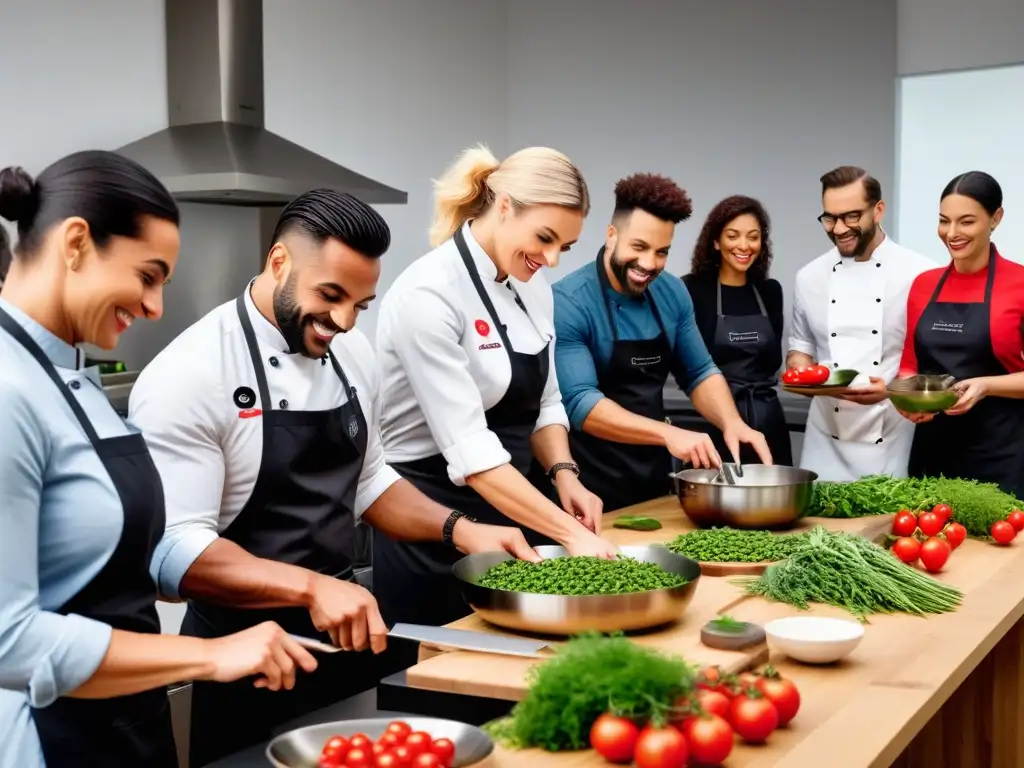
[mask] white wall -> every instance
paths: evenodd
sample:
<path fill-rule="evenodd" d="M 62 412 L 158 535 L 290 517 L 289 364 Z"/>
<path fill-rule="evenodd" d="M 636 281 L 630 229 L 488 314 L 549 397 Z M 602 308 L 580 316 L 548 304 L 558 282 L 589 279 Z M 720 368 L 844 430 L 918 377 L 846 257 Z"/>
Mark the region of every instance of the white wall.
<path fill-rule="evenodd" d="M 1024 62 L 1024 1 L 1013 0 L 898 0 L 899 55 L 898 64 L 901 75 L 991 66 Z"/>

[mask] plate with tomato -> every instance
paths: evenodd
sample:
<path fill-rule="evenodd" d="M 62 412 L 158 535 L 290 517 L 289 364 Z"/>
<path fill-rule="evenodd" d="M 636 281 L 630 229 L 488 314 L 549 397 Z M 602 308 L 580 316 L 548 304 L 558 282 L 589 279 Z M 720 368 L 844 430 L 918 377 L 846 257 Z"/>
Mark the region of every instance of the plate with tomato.
<path fill-rule="evenodd" d="M 478 763 L 494 752 L 493 740 L 481 728 L 450 720 L 421 717 L 411 717 L 402 720 L 372 719 L 340 721 L 305 727 L 282 734 L 271 741 L 266 750 L 267 759 L 276 768 L 460 768 Z"/>
<path fill-rule="evenodd" d="M 850 393 L 852 384 L 859 374 L 858 371 L 847 369 L 832 370 L 827 366 L 820 364 L 809 366 L 793 367 L 786 370 L 782 376 L 782 386 L 787 391 L 807 395 L 828 395 L 832 396 Z"/>

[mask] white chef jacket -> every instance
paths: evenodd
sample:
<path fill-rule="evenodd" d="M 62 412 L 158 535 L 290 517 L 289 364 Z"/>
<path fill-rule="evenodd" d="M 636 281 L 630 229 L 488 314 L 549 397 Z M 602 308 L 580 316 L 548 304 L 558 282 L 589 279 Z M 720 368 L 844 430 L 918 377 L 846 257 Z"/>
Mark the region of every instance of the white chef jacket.
<path fill-rule="evenodd" d="M 234 300 L 219 306 L 182 333 L 144 369 L 130 393 L 130 421 L 142 430 L 162 479 L 166 496 L 167 530 L 153 558 L 153 576 L 164 596 L 177 599 L 180 580 L 195 560 L 239 514 L 252 493 L 261 464 L 263 441 L 263 418 L 247 414 L 264 408 Z M 245 302 L 260 350 L 274 409 L 286 401 L 288 410 L 310 411 L 335 409 L 348 401 L 344 387 L 331 362 L 290 353 L 281 332 L 257 311 L 246 289 Z M 358 517 L 399 477 L 385 462 L 379 431 L 380 405 L 378 377 L 372 348 L 366 336 L 355 329 L 335 336 L 330 348 L 355 391 L 368 427 L 368 441 L 355 502 Z M 256 403 L 236 402 L 235 392 L 245 386 L 255 395 Z"/>
<path fill-rule="evenodd" d="M 485 412 L 502 399 L 511 379 L 511 362 L 491 317 L 481 300 L 452 239 L 412 263 L 396 280 L 384 298 L 378 315 L 377 344 L 381 369 L 383 408 L 381 427 L 386 460 L 391 464 L 427 458 L 442 453 L 447 462 L 449 477 L 457 485 L 465 485 L 465 477 L 504 465 L 512 459 L 495 433 L 487 428 Z M 537 354 L 548 344 L 549 370 L 535 431 L 554 424 L 569 428 L 557 381 L 554 360 L 553 296 L 550 286 L 539 271 L 526 284 L 511 277 L 498 283 L 496 266 L 475 240 L 467 223 L 462 230 L 483 285 L 516 353 Z M 527 312 L 515 301 L 517 293 Z"/>
<path fill-rule="evenodd" d="M 866 384 L 868 375 L 892 381 L 898 372 L 906 330 L 906 306 L 908 290 L 917 275 L 936 266 L 932 260 L 902 247 L 886 236 L 867 262 L 841 257 L 835 247 L 805 266 L 797 273 L 789 350 L 806 354 L 831 368 L 858 370 Z M 825 481 L 852 481 L 869 474 L 889 474 L 899 477 L 906 476 L 914 425 L 899 415 L 888 400 L 869 407 L 830 397 L 814 397 L 809 413 L 800 466 L 815 472 Z"/>

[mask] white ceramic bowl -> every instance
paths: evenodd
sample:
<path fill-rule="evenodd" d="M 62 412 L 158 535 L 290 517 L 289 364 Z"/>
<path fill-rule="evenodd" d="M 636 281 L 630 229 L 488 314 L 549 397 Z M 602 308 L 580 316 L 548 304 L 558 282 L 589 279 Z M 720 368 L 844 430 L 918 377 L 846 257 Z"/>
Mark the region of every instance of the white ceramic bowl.
<path fill-rule="evenodd" d="M 769 647 L 772 651 L 780 652 L 797 661 L 814 664 L 826 664 L 835 662 L 847 656 L 857 647 L 864 635 L 864 626 L 856 621 L 832 618 L 809 616 L 796 616 L 770 621 L 764 627 Z"/>

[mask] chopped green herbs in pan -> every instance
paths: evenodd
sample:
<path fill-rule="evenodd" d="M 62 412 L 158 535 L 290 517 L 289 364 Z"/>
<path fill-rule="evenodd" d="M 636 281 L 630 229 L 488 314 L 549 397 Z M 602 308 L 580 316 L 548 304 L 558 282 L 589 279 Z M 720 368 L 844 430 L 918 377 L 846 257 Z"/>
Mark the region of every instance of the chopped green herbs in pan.
<path fill-rule="evenodd" d="M 1020 500 L 1002 491 L 994 484 L 951 478 L 909 478 L 899 479 L 886 476 L 868 476 L 856 481 L 844 483 L 820 482 L 815 485 L 813 499 L 806 515 L 833 518 L 851 518 L 882 514 L 892 514 L 904 509 L 915 511 L 931 508 L 940 503 L 947 504 L 953 509 L 952 519 L 962 524 L 973 537 L 987 537 L 993 522 L 1005 519 L 1011 511 L 1024 506 Z"/>
<path fill-rule="evenodd" d="M 804 542 L 785 561 L 772 565 L 759 578 L 733 580 L 746 588 L 748 594 L 760 596 L 806 609 L 811 602 L 829 604 L 845 609 L 864 622 L 869 614 L 903 612 L 918 615 L 935 614 L 954 611 L 961 603 L 962 593 L 901 562 L 886 550 L 862 537 L 841 533 L 831 533 L 819 526 L 810 532 Z"/>
<path fill-rule="evenodd" d="M 490 568 L 479 580 L 479 585 L 487 588 L 509 591 L 570 596 L 633 593 L 681 586 L 689 582 L 686 578 L 666 571 L 657 565 L 621 556 L 613 561 L 587 556 L 550 558 L 536 564 L 518 560 L 508 560 Z"/>
<path fill-rule="evenodd" d="M 749 563 L 772 562 L 785 559 L 807 534 L 775 534 L 765 530 L 741 530 L 724 527 L 697 530 L 681 535 L 666 545 L 671 551 L 700 562 L 732 562 Z"/>

